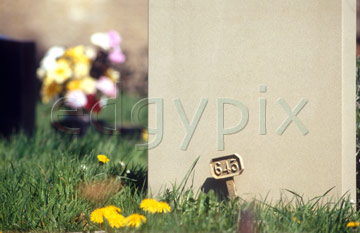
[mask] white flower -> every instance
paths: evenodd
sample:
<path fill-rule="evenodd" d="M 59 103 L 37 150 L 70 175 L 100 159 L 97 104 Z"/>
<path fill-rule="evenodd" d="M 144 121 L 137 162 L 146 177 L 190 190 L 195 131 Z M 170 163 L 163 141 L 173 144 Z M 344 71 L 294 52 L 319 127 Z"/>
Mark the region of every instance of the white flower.
<path fill-rule="evenodd" d="M 47 51 L 46 56 L 54 57 L 56 58 L 62 56 L 65 52 L 65 48 L 63 47 L 58 46 L 54 46 L 52 47 Z"/>
<path fill-rule="evenodd" d="M 54 59 L 50 57 L 44 57 L 44 58 L 41 62 L 40 67 L 44 70 L 52 70 L 56 68 L 56 59 Z"/>
<path fill-rule="evenodd" d="M 85 46 L 85 53 L 86 57 L 87 57 L 91 60 L 95 59 L 96 58 L 96 54 L 97 54 L 96 50 L 92 47 L 87 46 L 86 48 Z"/>
<path fill-rule="evenodd" d="M 75 91 L 70 91 L 65 95 L 66 99 L 66 100 L 65 104 L 73 108 L 80 108 L 85 106 L 87 102 L 87 100 L 86 96 L 82 91 L 78 90 L 73 90 Z"/>
<path fill-rule="evenodd" d="M 41 68 L 45 70 L 52 70 L 56 68 L 56 59 L 60 57 L 64 54 L 65 50 L 63 47 L 55 46 L 49 49 L 42 60 L 40 64 Z"/>
<path fill-rule="evenodd" d="M 83 164 L 81 165 L 80 166 L 82 170 L 87 170 L 87 166 Z"/>
<path fill-rule="evenodd" d="M 108 35 L 104 33 L 96 33 L 91 36 L 91 41 L 93 44 L 98 46 L 106 50 L 110 49 L 111 45 L 110 44 L 110 39 Z"/>

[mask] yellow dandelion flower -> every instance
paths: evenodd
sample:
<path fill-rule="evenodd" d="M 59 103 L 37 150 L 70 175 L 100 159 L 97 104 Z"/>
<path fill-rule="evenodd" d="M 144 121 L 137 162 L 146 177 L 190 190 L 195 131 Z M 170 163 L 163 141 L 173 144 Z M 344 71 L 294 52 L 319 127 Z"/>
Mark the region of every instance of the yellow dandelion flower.
<path fill-rule="evenodd" d="M 153 199 L 144 199 L 141 203 L 139 207 L 145 211 L 152 213 L 162 213 L 171 212 L 171 207 L 165 202 L 159 202 Z"/>
<path fill-rule="evenodd" d="M 114 213 L 106 217 L 107 220 L 109 224 L 112 228 L 117 228 L 126 226 L 127 222 L 125 217 L 120 214 L 116 213 Z"/>
<path fill-rule="evenodd" d="M 79 80 L 73 80 L 69 82 L 68 82 L 66 86 L 67 90 L 69 91 L 76 90 L 80 89 L 81 81 Z"/>
<path fill-rule="evenodd" d="M 98 155 L 97 157 L 99 162 L 103 164 L 104 164 L 110 161 L 110 159 L 105 155 Z"/>
<path fill-rule="evenodd" d="M 104 211 L 104 209 L 102 208 L 98 208 L 100 209 L 95 209 L 91 214 L 90 218 L 92 222 L 97 223 L 103 223 L 103 219 L 105 214 Z"/>
<path fill-rule="evenodd" d="M 156 213 L 157 212 L 157 208 L 158 202 L 156 200 L 152 199 L 144 199 L 140 204 L 140 208 L 144 210 L 145 211 L 152 213 Z"/>
<path fill-rule="evenodd" d="M 142 131 L 141 136 L 144 141 L 148 141 L 148 130 L 146 129 Z"/>
<path fill-rule="evenodd" d="M 109 216 L 113 214 L 116 214 L 121 213 L 121 209 L 115 206 L 111 205 L 108 206 L 103 208 L 104 209 L 105 217 Z"/>
<path fill-rule="evenodd" d="M 109 224 L 114 228 L 114 227 L 118 228 L 126 225 L 126 221 L 124 217 L 125 216 L 120 215 L 121 209 L 115 206 L 111 205 L 108 206 L 103 208 L 101 208 L 95 209 L 91 214 L 90 218 L 92 222 L 97 223 L 103 223 L 104 221 L 104 217 L 108 220 Z"/>
<path fill-rule="evenodd" d="M 352 221 L 353 222 L 349 222 L 347 225 L 348 228 L 354 228 L 359 226 L 360 224 L 360 222 L 356 222 Z"/>
<path fill-rule="evenodd" d="M 296 217 L 293 217 L 293 222 L 297 222 L 299 225 L 301 222 L 299 219 L 298 221 Z"/>
<path fill-rule="evenodd" d="M 133 214 L 131 215 L 126 218 L 127 226 L 132 227 L 138 227 L 142 224 L 140 223 L 146 223 L 146 217 L 142 215 L 138 214 Z"/>
<path fill-rule="evenodd" d="M 171 207 L 165 202 L 159 202 L 158 205 L 158 211 L 156 212 L 160 213 L 164 213 L 171 212 Z"/>

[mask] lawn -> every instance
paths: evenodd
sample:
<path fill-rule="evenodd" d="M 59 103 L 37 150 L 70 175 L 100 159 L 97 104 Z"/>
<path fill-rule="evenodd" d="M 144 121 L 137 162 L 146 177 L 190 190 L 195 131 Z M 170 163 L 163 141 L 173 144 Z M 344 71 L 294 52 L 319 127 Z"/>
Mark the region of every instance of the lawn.
<path fill-rule="evenodd" d="M 243 201 L 239 198 L 232 200 L 220 200 L 212 191 L 206 194 L 195 190 L 183 190 L 181 185 L 165 191 L 161 196 L 151 197 L 169 204 L 171 208 L 171 213 L 153 213 L 145 212 L 139 207 L 142 200 L 149 197 L 146 190 L 147 162 L 147 152 L 135 149 L 135 145 L 141 141 L 123 138 L 118 135 L 101 135 L 91 128 L 83 137 L 58 134 L 50 126 L 50 106 L 39 104 L 37 110 L 37 128 L 32 138 L 19 132 L 10 138 L 0 140 L 0 178 L 2 182 L 0 188 L 0 230 L 4 232 L 10 231 L 53 232 L 71 232 L 103 230 L 118 232 L 278 232 L 353 232 L 357 230 L 346 226 L 349 222 L 360 220 L 360 216 L 346 196 L 338 201 L 325 203 L 322 196 L 308 201 L 294 193 L 292 200 L 281 200 L 270 205 L 266 200 Z M 136 228 L 127 227 L 111 228 L 106 221 L 101 224 L 90 221 L 91 211 L 109 205 L 113 205 L 120 208 L 124 217 L 136 213 L 144 215 L 147 221 Z M 111 160 L 104 164 L 99 163 L 97 157 L 100 153 L 106 155 Z M 125 104 L 137 102 L 134 98 L 126 97 Z M 129 121 L 129 112 L 124 112 L 124 122 Z M 145 126 L 146 119 L 140 123 Z"/>

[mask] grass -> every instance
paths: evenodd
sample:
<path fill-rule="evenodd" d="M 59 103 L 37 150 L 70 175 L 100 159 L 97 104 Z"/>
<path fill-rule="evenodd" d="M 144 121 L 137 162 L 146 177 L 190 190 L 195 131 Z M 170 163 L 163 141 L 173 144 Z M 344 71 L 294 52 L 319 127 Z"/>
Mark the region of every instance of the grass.
<path fill-rule="evenodd" d="M 345 226 L 350 221 L 360 220 L 360 216 L 346 196 L 336 202 L 323 202 L 324 196 L 308 201 L 294 193 L 292 200 L 283 199 L 271 205 L 264 200 L 245 201 L 238 198 L 234 200 L 220 200 L 212 191 L 206 194 L 195 190 L 184 190 L 179 186 L 167 190 L 158 198 L 170 204 L 173 212 L 164 214 L 146 214 L 139 207 L 140 202 L 146 197 L 147 152 L 134 149 L 138 141 L 121 138 L 117 136 L 101 135 L 92 129 L 82 137 L 57 134 L 50 126 L 49 106 L 39 105 L 37 112 L 37 129 L 32 137 L 19 133 L 7 139 L 0 140 L 0 212 L 0 230 L 5 231 L 57 232 L 106 230 L 124 232 L 352 232 L 357 231 Z M 95 224 L 90 221 L 90 214 L 93 210 L 110 204 L 120 207 L 125 215 L 136 213 L 144 214 L 148 222 L 135 229 L 129 228 L 111 229 L 104 225 Z M 96 156 L 99 154 L 109 155 L 110 162 L 103 165 L 98 164 Z M 127 97 L 126 104 L 137 102 L 133 98 Z M 129 113 L 124 111 L 125 121 L 129 121 Z"/>

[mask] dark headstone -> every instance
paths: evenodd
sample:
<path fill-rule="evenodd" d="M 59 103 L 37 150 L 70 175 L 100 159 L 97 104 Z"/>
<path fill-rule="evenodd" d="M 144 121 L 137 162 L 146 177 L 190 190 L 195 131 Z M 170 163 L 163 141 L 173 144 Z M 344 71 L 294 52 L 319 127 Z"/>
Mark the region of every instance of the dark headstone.
<path fill-rule="evenodd" d="M 7 136 L 16 131 L 22 129 L 27 133 L 31 133 L 34 128 L 35 111 L 36 91 L 35 71 L 36 65 L 35 57 L 36 55 L 36 47 L 34 42 L 16 41 L 2 38 L 0 41 L 0 98 L 1 102 L 0 127 L 0 135 Z"/>

